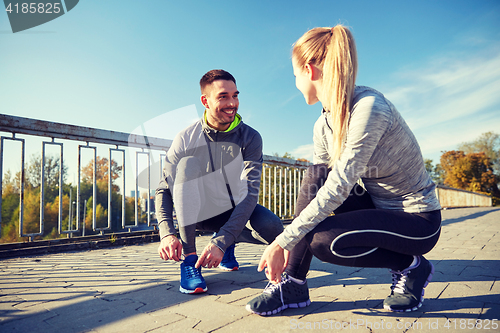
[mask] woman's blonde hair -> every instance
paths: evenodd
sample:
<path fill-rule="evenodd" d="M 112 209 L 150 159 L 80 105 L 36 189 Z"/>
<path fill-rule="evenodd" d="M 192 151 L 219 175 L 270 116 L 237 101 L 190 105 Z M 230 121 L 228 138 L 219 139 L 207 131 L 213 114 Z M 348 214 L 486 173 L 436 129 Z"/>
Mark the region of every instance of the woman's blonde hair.
<path fill-rule="evenodd" d="M 314 28 L 305 33 L 294 45 L 292 52 L 292 56 L 295 60 L 298 67 L 302 69 L 308 64 L 312 64 L 322 70 L 322 96 L 318 96 L 322 102 L 323 106 L 330 116 L 334 140 L 331 154 L 330 167 L 338 160 L 343 149 L 343 143 L 346 136 L 353 95 L 355 87 L 355 81 L 357 73 L 357 55 L 354 39 L 349 29 L 341 25 L 330 28 Z"/>

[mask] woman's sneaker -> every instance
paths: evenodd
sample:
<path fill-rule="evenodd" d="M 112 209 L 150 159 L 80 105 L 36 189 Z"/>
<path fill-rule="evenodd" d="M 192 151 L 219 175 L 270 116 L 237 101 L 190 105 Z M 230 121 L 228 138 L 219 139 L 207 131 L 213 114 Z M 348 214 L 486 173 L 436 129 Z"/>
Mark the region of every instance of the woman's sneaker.
<path fill-rule="evenodd" d="M 227 271 L 234 271 L 239 269 L 239 265 L 237 261 L 236 260 L 234 252 L 235 250 L 235 244 L 234 244 L 227 248 L 225 252 L 222 260 L 219 265 L 219 269 L 220 268 Z"/>
<path fill-rule="evenodd" d="M 197 269 L 195 265 L 198 259 L 197 255 L 193 254 L 186 257 L 180 266 L 181 272 L 180 289 L 179 287 L 180 292 L 189 294 L 202 293 L 207 291 L 206 283 L 204 279 L 201 274 L 201 267 Z"/>
<path fill-rule="evenodd" d="M 434 272 L 434 268 L 432 264 L 422 256 L 416 258 L 418 259 L 417 263 L 414 267 L 410 267 L 402 271 L 395 271 L 391 270 L 393 283 L 391 287 L 391 294 L 383 301 L 384 309 L 396 312 L 407 312 L 414 311 L 421 307 L 424 297 L 424 289 L 431 280 Z"/>
<path fill-rule="evenodd" d="M 253 299 L 247 303 L 246 308 L 249 312 L 255 313 L 261 315 L 272 315 L 288 308 L 301 308 L 310 305 L 309 292 L 308 293 L 307 281 L 305 281 L 301 284 L 295 282 L 285 273 L 283 273 L 280 283 L 276 284 L 269 282 L 262 294 Z"/>

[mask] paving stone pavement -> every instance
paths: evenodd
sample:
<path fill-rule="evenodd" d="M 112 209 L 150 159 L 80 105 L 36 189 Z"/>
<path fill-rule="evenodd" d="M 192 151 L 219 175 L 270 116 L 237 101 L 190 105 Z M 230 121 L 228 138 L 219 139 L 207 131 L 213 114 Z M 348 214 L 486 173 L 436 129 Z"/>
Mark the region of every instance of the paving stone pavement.
<path fill-rule="evenodd" d="M 336 332 L 464 332 L 473 331 L 500 332 L 500 208 L 464 208 L 443 211 L 444 220 L 440 239 L 436 247 L 425 256 L 436 266 L 433 282 L 426 288 L 426 300 L 419 311 L 401 314 L 383 311 L 382 300 L 388 295 L 391 277 L 387 269 L 365 269 L 335 266 L 314 259 L 308 279 L 312 304 L 304 309 L 288 309 L 275 316 L 263 317 L 245 311 L 246 303 L 261 292 L 266 284 L 265 276 L 255 270 L 265 246 L 239 243 L 235 253 L 241 267 L 239 271 L 228 272 L 217 269 L 202 270 L 209 288 L 206 294 L 186 295 L 179 292 L 179 263 L 161 261 L 157 254 L 157 243 L 85 251 L 6 259 L 0 261 L 0 332 L 185 332 L 289 332 L 314 330 Z M 201 236 L 197 240 L 200 249 L 208 240 L 209 236 Z"/>

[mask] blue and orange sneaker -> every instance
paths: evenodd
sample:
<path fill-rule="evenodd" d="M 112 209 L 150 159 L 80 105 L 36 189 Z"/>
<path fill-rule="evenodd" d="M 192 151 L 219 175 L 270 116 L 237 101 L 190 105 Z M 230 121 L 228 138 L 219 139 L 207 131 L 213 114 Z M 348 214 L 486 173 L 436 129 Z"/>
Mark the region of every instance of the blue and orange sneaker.
<path fill-rule="evenodd" d="M 237 261 L 236 260 L 234 252 L 235 250 L 235 243 L 227 248 L 225 252 L 222 260 L 220 264 L 219 265 L 220 268 L 227 271 L 234 271 L 239 269 L 239 265 Z"/>
<path fill-rule="evenodd" d="M 179 287 L 180 292 L 188 294 L 202 293 L 207 291 L 206 283 L 204 279 L 201 274 L 201 267 L 197 269 L 195 265 L 198 259 L 198 257 L 195 253 L 186 257 L 180 266 L 181 272 L 180 289 Z"/>

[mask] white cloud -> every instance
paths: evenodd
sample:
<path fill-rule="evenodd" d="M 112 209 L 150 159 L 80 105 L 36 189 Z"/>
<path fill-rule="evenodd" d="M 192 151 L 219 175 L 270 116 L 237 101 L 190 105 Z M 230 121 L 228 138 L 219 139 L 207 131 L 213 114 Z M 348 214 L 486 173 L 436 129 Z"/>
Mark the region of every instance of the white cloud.
<path fill-rule="evenodd" d="M 447 121 L 461 117 L 468 116 L 500 104 L 500 95 L 498 91 L 500 84 L 500 52 L 490 57 L 485 58 L 455 59 L 453 57 L 437 61 L 415 70 L 399 74 L 400 79 L 395 81 L 404 80 L 406 84 L 402 86 L 397 81 L 398 87 L 386 90 L 386 95 L 398 108 L 408 121 L 416 128 Z"/>
<path fill-rule="evenodd" d="M 313 154 L 314 147 L 313 144 L 308 144 L 306 145 L 302 145 L 294 149 L 291 153 L 292 156 L 296 158 L 304 158 L 312 162 Z"/>
<path fill-rule="evenodd" d="M 456 53 L 442 56 L 431 61 L 418 68 L 397 73 L 394 80 L 384 91 L 388 99 L 394 103 L 418 138 L 424 156 L 430 156 L 438 161 L 442 151 L 456 149 L 460 143 L 476 139 L 480 134 L 489 131 L 497 131 L 500 127 L 500 50 L 498 43 L 487 50 L 480 51 L 476 54 L 465 55 Z"/>

